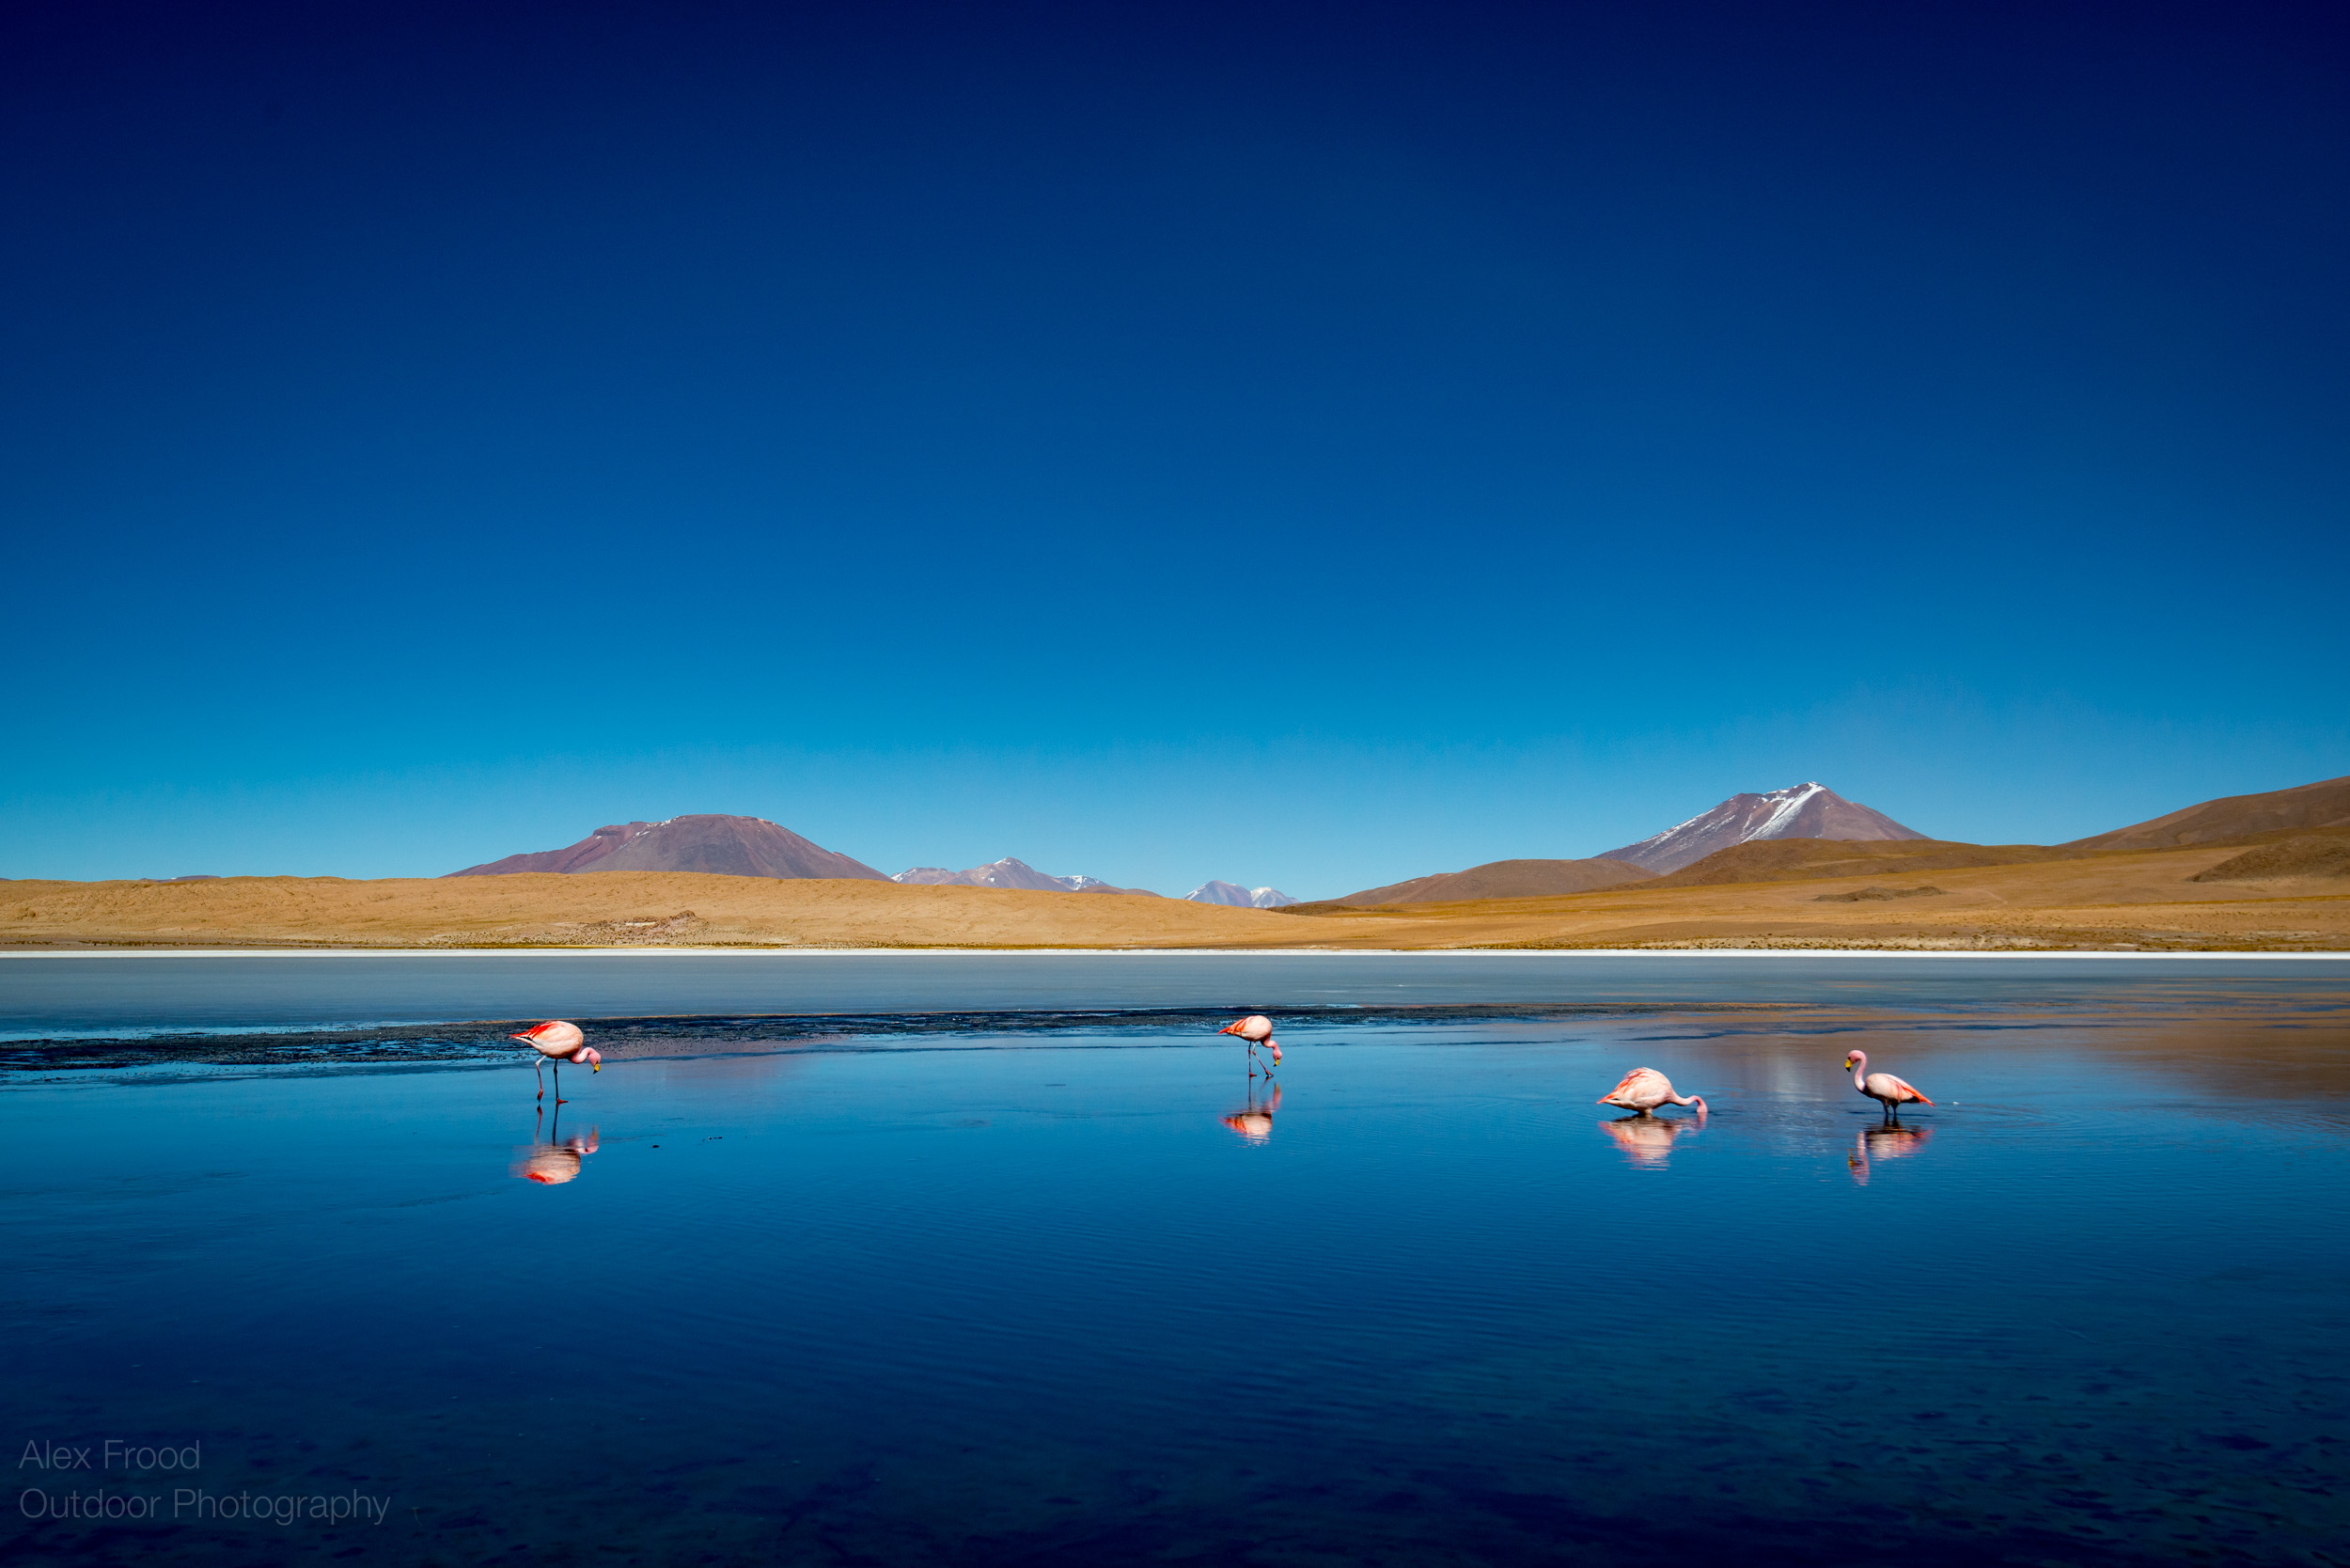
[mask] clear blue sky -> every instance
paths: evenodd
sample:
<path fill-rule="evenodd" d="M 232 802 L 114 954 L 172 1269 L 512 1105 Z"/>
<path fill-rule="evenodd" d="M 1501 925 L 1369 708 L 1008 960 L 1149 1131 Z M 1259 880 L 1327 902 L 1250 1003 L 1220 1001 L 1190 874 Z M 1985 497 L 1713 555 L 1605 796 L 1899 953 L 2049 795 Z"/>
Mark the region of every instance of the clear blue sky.
<path fill-rule="evenodd" d="M 2061 840 L 2206 798 L 2349 773 L 2350 42 L 2339 7 L 647 6 L 10 7 L 0 24 L 0 472 L 8 665 L 0 875 L 421 874 L 576 839 L 600 823 L 707 810 L 760 814 L 887 870 L 998 857 L 1179 893 L 1210 876 L 1324 895 L 1507 855 L 1580 856 L 1649 834 L 1734 792 L 1815 778 L 1937 837 Z"/>

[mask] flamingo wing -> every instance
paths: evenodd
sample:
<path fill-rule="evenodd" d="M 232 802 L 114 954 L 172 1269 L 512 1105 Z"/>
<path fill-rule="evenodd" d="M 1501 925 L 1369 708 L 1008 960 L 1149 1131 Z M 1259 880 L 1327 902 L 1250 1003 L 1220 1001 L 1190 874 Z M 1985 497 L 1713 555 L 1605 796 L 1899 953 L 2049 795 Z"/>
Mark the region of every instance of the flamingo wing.
<path fill-rule="evenodd" d="M 1933 1105 L 1932 1101 L 1897 1075 L 1887 1074 L 1873 1074 L 1869 1076 L 1870 1087 L 1885 1091 L 1882 1097 L 1888 1098 L 1896 1103 L 1918 1103 Z"/>
<path fill-rule="evenodd" d="M 531 1044 L 547 1057 L 564 1058 L 582 1045 L 584 1039 L 582 1032 L 575 1025 L 560 1020 L 551 1020 L 508 1037 Z"/>
<path fill-rule="evenodd" d="M 1606 1105 L 1621 1103 L 1625 1095 L 1643 1080 L 1654 1076 L 1653 1070 L 1641 1068 L 1632 1070 L 1612 1089 L 1594 1104 Z"/>

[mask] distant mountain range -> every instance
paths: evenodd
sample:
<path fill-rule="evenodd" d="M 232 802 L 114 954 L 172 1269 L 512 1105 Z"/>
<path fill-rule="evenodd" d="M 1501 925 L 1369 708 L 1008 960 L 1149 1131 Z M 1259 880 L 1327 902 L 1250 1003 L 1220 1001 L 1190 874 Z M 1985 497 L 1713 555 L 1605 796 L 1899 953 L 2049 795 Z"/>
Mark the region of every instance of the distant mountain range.
<path fill-rule="evenodd" d="M 2102 855 L 2213 843 L 2246 843 L 2248 852 L 2194 878 L 2208 883 L 2285 878 L 2350 878 L 2350 776 L 2284 790 L 2213 800 L 2124 828 L 2059 845 L 1985 845 L 1933 839 L 1812 782 L 1763 794 L 1737 794 L 1701 816 L 1602 858 L 1583 860 L 1508 860 L 1399 883 L 1298 908 L 1311 915 L 1351 906 L 1557 896 L 1638 882 L 1643 890 L 1929 871 L 2010 864 L 2085 859 Z M 1666 873 L 1659 876 L 1630 864 L 1637 855 Z"/>
<path fill-rule="evenodd" d="M 1755 839 L 1818 839 L 1843 840 L 1925 839 L 1928 836 L 1909 828 L 1871 808 L 1849 801 L 1816 781 L 1762 793 L 1737 793 L 1704 813 L 1634 844 L 1606 852 L 1602 858 L 1630 863 L 1660 874 L 1675 871 L 1720 850 Z"/>
<path fill-rule="evenodd" d="M 517 855 L 446 874 L 453 876 L 479 876 L 539 872 L 573 873 L 591 871 L 687 871 L 785 879 L 839 878 L 883 881 L 887 875 L 853 858 L 827 850 L 762 818 L 698 813 L 654 823 L 638 822 L 600 827 L 583 840 L 562 849 Z"/>
<path fill-rule="evenodd" d="M 960 886 L 1026 890 L 1103 893 L 1159 897 L 1154 891 L 1112 886 L 1100 879 L 1083 875 L 1062 877 L 1042 873 L 1017 858 L 1008 857 L 993 863 L 959 871 L 937 868 L 912 868 L 889 878 L 896 883 L 912 886 Z"/>
<path fill-rule="evenodd" d="M 610 870 L 700 872 L 780 879 L 842 878 L 892 881 L 905 886 L 944 886 L 1162 897 L 1152 890 L 1119 886 L 1090 876 L 1052 876 L 1012 856 L 964 870 L 918 867 L 889 876 L 854 858 L 827 850 L 762 818 L 700 813 L 656 823 L 637 822 L 602 826 L 583 840 L 561 849 L 516 855 L 453 872 L 448 876 L 489 876 L 535 872 L 570 873 Z M 1186 896 L 1193 902 L 1262 908 L 1283 907 L 1298 901 L 1272 887 L 1250 889 L 1213 880 Z"/>
<path fill-rule="evenodd" d="M 1462 871 L 1434 874 L 1350 894 L 1329 902 L 1353 906 L 1420 903 L 1495 898 L 1550 897 L 1589 891 L 1653 879 L 1656 873 L 1617 858 L 1583 859 L 1512 859 L 1486 863 Z"/>
<path fill-rule="evenodd" d="M 2350 776 L 2282 790 L 2205 802 L 2142 823 L 2057 846 L 1984 846 L 1935 840 L 1812 781 L 1770 792 L 1735 794 L 1706 813 L 1603 856 L 1578 860 L 1509 859 L 1370 888 L 1307 908 L 1561 896 L 1651 881 L 1669 886 L 1840 875 L 1918 871 L 2242 840 L 2261 851 L 2214 870 L 2212 881 L 2288 874 L 2342 876 L 2340 842 L 2350 842 Z M 1087 876 L 1054 877 L 1012 857 L 964 870 L 914 867 L 893 878 L 850 856 L 829 851 L 763 818 L 704 814 L 607 825 L 566 848 L 517 855 L 447 874 L 452 877 L 616 870 L 699 872 L 779 879 L 843 878 L 911 885 L 1161 896 Z M 1300 902 L 1277 888 L 1210 880 L 1184 896 L 1188 902 L 1263 909 L 1293 907 Z"/>
<path fill-rule="evenodd" d="M 1278 908 L 1297 903 L 1299 900 L 1270 886 L 1249 889 L 1229 882 L 1211 880 L 1185 895 L 1185 901 L 1234 907 Z"/>

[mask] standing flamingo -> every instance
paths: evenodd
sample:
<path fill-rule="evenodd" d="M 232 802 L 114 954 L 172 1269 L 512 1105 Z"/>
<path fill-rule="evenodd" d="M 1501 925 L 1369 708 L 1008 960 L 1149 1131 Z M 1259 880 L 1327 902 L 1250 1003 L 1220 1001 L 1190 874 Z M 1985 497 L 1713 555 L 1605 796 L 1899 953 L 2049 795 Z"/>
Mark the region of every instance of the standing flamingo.
<path fill-rule="evenodd" d="M 591 1071 L 600 1072 L 601 1054 L 584 1043 L 583 1032 L 574 1025 L 564 1021 L 548 1021 L 509 1037 L 531 1044 L 540 1055 L 534 1061 L 534 1071 L 539 1072 L 550 1058 L 556 1065 L 556 1105 L 565 1103 L 560 1095 L 559 1066 L 564 1059 L 590 1064 Z M 539 1098 L 543 1099 L 545 1090 L 543 1073 L 540 1073 Z"/>
<path fill-rule="evenodd" d="M 1277 1043 L 1271 1039 L 1273 1026 L 1268 1018 L 1262 1015 L 1252 1014 L 1238 1020 L 1218 1031 L 1222 1034 L 1237 1035 L 1247 1043 L 1247 1053 L 1250 1059 L 1250 1077 L 1257 1074 L 1256 1047 L 1261 1042 L 1270 1052 L 1272 1063 L 1277 1067 L 1282 1055 Z M 1272 1076 L 1271 1066 L 1264 1069 L 1266 1077 Z"/>
<path fill-rule="evenodd" d="M 1648 1116 L 1657 1107 L 1668 1103 L 1695 1108 L 1701 1118 L 1709 1109 L 1701 1096 L 1683 1096 L 1676 1093 L 1668 1078 L 1657 1070 L 1643 1067 L 1632 1071 L 1612 1090 L 1595 1103 L 1631 1110 L 1641 1116 Z"/>
<path fill-rule="evenodd" d="M 1934 1105 L 1932 1101 L 1899 1076 L 1883 1073 L 1870 1074 L 1866 1072 L 1867 1056 L 1862 1050 L 1849 1051 L 1844 1067 L 1853 1072 L 1856 1091 L 1882 1103 L 1888 1121 L 1898 1121 L 1898 1105 L 1909 1103 Z"/>

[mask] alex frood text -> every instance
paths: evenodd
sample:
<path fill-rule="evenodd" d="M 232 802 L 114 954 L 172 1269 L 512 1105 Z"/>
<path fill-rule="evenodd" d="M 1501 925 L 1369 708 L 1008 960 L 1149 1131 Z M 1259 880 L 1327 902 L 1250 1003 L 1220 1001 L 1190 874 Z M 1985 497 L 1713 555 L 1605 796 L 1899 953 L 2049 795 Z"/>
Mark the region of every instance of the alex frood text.
<path fill-rule="evenodd" d="M 66 1444 L 28 1440 L 18 1468 L 32 1466 L 53 1471 L 63 1470 L 118 1469 L 134 1473 L 158 1471 L 192 1471 L 201 1467 L 200 1441 L 183 1446 L 135 1444 L 110 1438 L 98 1445 L 78 1447 Z"/>

